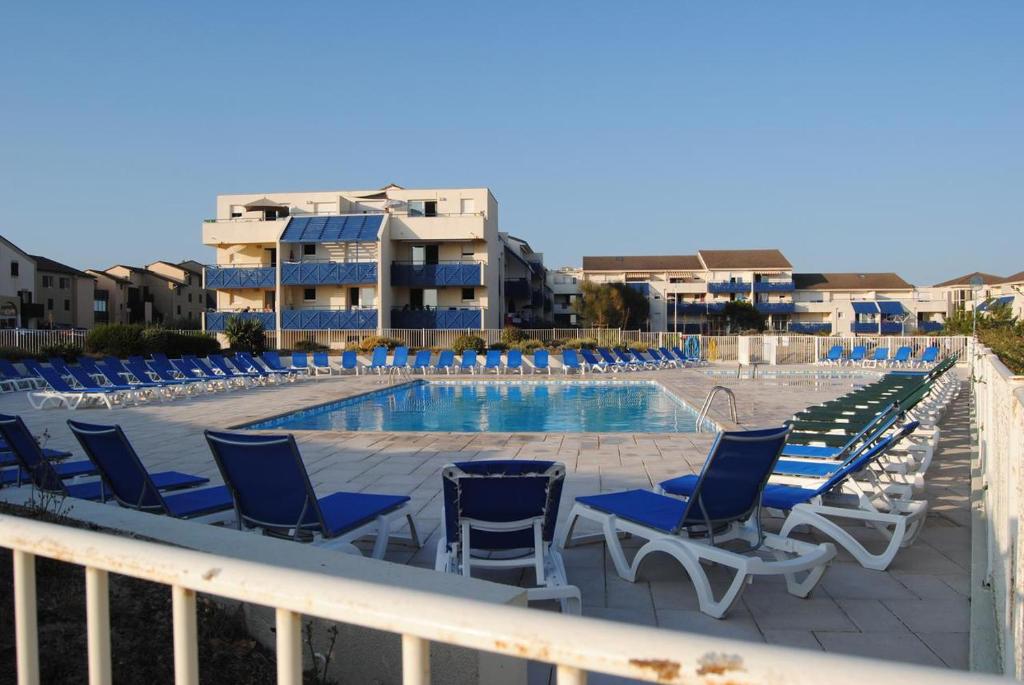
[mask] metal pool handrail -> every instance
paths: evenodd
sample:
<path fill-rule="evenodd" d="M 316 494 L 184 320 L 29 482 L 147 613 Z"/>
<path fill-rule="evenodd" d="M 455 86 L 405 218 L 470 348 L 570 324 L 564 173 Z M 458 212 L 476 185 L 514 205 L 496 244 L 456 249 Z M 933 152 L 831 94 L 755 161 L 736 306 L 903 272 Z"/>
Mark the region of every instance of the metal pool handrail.
<path fill-rule="evenodd" d="M 739 423 L 736 401 L 734 393 L 730 388 L 719 385 L 714 385 L 710 390 L 706 398 L 698 415 L 696 423 L 699 426 L 703 420 L 705 420 L 710 409 L 713 401 L 718 392 L 724 392 L 728 397 L 732 423 Z"/>

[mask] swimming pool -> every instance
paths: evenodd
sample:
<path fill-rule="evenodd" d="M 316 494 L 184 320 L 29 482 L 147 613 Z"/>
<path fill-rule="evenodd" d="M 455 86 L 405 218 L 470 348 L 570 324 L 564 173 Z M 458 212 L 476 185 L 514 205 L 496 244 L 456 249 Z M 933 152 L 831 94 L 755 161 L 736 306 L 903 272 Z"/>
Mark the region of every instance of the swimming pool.
<path fill-rule="evenodd" d="M 654 382 L 504 381 L 415 381 L 336 402 L 306 409 L 246 425 L 250 429 L 366 431 L 472 432 L 570 432 L 683 433 L 696 431 L 697 412 Z M 714 423 L 705 421 L 702 430 L 714 430 Z"/>

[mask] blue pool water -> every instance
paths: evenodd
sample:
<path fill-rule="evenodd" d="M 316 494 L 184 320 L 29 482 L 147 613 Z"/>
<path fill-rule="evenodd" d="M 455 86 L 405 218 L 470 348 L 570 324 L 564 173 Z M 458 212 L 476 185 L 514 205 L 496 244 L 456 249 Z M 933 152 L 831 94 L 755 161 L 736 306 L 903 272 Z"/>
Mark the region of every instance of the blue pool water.
<path fill-rule="evenodd" d="M 418 381 L 337 402 L 302 410 L 244 426 L 253 429 L 369 431 L 512 432 L 578 432 L 683 433 L 696 431 L 696 412 L 654 383 L 644 382 L 442 382 Z"/>

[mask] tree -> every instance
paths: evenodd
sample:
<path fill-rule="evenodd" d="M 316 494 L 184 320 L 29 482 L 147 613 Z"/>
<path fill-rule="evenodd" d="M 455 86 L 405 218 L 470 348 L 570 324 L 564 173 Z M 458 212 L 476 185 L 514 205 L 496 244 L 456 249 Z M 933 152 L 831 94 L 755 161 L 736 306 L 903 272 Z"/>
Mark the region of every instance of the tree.
<path fill-rule="evenodd" d="M 575 308 L 578 315 L 591 326 L 599 328 L 618 328 L 635 329 L 646 328 L 649 314 L 649 303 L 644 294 L 635 288 L 625 283 L 596 284 L 585 280 L 581 285 L 581 296 L 577 298 Z"/>
<path fill-rule="evenodd" d="M 726 319 L 727 325 L 730 332 L 735 332 L 745 330 L 751 330 L 762 331 L 765 327 L 766 317 L 750 303 L 745 301 L 732 301 L 725 304 L 723 315 Z"/>
<path fill-rule="evenodd" d="M 260 321 L 232 315 L 225 324 L 224 333 L 227 338 L 232 349 L 238 351 L 244 351 L 252 353 L 261 353 L 265 347 L 264 325 Z"/>

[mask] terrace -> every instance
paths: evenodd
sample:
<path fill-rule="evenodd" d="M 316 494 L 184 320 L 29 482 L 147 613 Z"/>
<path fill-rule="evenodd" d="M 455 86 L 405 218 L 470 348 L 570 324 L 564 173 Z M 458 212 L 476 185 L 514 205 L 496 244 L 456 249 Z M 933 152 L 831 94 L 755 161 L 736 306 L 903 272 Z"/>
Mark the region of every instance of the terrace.
<path fill-rule="evenodd" d="M 780 580 L 757 578 L 724 621 L 700 614 L 694 590 L 679 564 L 658 554 L 646 562 L 637 583 L 624 582 L 614 571 L 604 544 L 580 545 L 564 551 L 569 580 L 582 590 L 584 616 L 670 631 L 687 631 L 715 641 L 720 638 L 959 669 L 967 668 L 970 593 L 969 410 L 965 392 L 949 414 L 924 493 L 931 505 L 925 529 L 913 546 L 903 550 L 886 572 L 865 570 L 842 551 L 808 600 L 787 595 Z M 715 436 L 707 433 L 462 433 L 295 431 L 314 489 L 324 494 L 344 489 L 409 495 L 424 545 L 418 550 L 391 545 L 387 561 L 431 570 L 440 529 L 441 466 L 452 461 L 488 459 L 551 459 L 564 462 L 568 469 L 561 514 L 564 519 L 575 496 L 634 487 L 648 488 L 665 478 L 698 471 Z M 348 376 L 204 396 L 180 402 L 144 405 L 108 412 L 77 412 L 75 418 L 121 424 L 149 469 L 174 469 L 221 480 L 202 435 L 204 428 L 227 429 L 275 415 L 380 389 L 394 380 L 375 376 Z M 863 376 L 813 380 L 796 375 L 752 381 L 686 369 L 629 374 L 629 378 L 652 379 L 692 406 L 699 406 L 713 384 L 729 386 L 736 394 L 742 427 L 776 425 L 807 405 L 832 399 L 867 379 Z M 0 412 L 22 414 L 34 432 L 49 431 L 48 446 L 81 452 L 63 422 L 73 414 L 62 409 L 28 413 L 22 396 L 0 395 Z M 533 661 L 527 677 L 532 684 L 552 681 L 552 668 Z M 490 574 L 492 580 L 517 584 L 524 580 L 518 572 Z M 725 427 L 731 425 L 724 404 L 712 409 L 711 417 Z M 243 541 L 260 537 L 225 531 Z M 852 534 L 863 538 L 864 528 L 849 528 Z M 735 643 L 722 643 L 722 649 L 736 651 Z M 787 367 L 787 371 L 809 371 L 810 367 Z M 11 497 L 15 490 L 4 489 L 0 497 Z M 606 682 L 595 675 L 590 682 Z"/>

